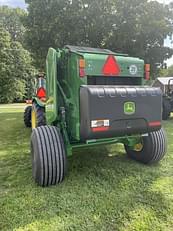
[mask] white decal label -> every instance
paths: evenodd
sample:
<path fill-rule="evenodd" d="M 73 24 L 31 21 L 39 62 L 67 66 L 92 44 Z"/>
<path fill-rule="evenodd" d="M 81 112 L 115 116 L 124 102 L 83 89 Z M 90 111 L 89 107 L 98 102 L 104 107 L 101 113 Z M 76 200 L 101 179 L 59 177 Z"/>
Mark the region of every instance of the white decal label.
<path fill-rule="evenodd" d="M 91 122 L 91 126 L 92 128 L 99 127 L 104 127 L 102 126 L 106 127 L 109 127 L 110 125 L 109 120 L 92 120 Z"/>
<path fill-rule="evenodd" d="M 136 75 L 138 71 L 138 69 L 136 65 L 130 65 L 129 70 L 130 74 L 132 75 Z"/>

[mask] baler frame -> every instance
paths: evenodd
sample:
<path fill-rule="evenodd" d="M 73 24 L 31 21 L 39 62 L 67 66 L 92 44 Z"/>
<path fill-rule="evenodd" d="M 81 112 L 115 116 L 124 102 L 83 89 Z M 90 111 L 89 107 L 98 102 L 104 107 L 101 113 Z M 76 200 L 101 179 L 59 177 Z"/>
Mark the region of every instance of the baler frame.
<path fill-rule="evenodd" d="M 96 139 L 86 140 L 86 142 L 85 143 L 79 142 L 70 142 L 70 141 L 66 127 L 67 127 L 66 122 L 65 113 L 65 109 L 66 108 L 62 107 L 60 109 L 60 117 L 59 115 L 60 121 L 55 122 L 52 124 L 58 127 L 59 127 L 62 133 L 65 145 L 67 156 L 72 156 L 72 150 L 78 148 L 82 148 L 100 145 L 105 145 L 112 144 L 121 143 L 130 147 L 133 149 L 134 146 L 140 142 L 142 136 L 138 135 L 127 136 L 108 138 L 100 139 Z M 61 93 L 64 100 L 64 104 L 68 107 L 70 102 L 71 102 L 66 96 L 58 80 L 57 81 L 57 86 Z"/>

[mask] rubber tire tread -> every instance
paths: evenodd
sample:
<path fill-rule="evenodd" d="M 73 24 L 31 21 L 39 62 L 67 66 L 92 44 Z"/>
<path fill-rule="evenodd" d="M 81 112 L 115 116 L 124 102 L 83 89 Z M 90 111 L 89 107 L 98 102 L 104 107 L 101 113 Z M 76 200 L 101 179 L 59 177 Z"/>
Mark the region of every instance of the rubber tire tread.
<path fill-rule="evenodd" d="M 33 104 L 33 110 L 35 110 L 37 119 L 37 122 L 36 127 L 47 125 L 46 124 L 45 109 L 46 108 L 42 107 L 35 102 Z"/>
<path fill-rule="evenodd" d="M 33 177 L 34 179 L 37 184 L 44 187 L 57 184 L 63 181 L 64 178 L 66 173 L 67 160 L 65 152 L 64 143 L 59 129 L 53 126 L 41 126 L 34 129 L 33 130 L 31 136 L 31 146 Z"/>
<path fill-rule="evenodd" d="M 26 127 L 31 127 L 31 116 L 32 106 L 28 106 L 25 108 L 24 115 L 24 123 Z"/>
<path fill-rule="evenodd" d="M 36 109 L 37 119 L 37 126 L 39 126 L 46 125 L 45 110 L 45 108 L 44 107 L 40 107 L 37 103 L 36 105 Z"/>
<path fill-rule="evenodd" d="M 143 149 L 140 151 L 131 150 L 127 145 L 125 145 L 125 149 L 129 157 L 135 160 L 145 164 L 151 164 L 159 162 L 164 156 L 166 154 L 167 148 L 167 138 L 165 132 L 163 128 L 160 129 L 160 130 L 153 132 L 149 133 L 147 137 L 144 136 L 143 139 Z"/>

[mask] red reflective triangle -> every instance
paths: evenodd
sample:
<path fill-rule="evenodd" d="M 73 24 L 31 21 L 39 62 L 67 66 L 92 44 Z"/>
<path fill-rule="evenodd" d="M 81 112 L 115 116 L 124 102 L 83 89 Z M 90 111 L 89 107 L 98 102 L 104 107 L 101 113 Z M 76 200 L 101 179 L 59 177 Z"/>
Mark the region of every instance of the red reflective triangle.
<path fill-rule="evenodd" d="M 41 89 L 40 87 L 37 91 L 37 97 L 41 98 L 46 97 L 46 93 L 45 89 L 41 87 Z"/>
<path fill-rule="evenodd" d="M 109 55 L 103 67 L 102 72 L 104 75 L 109 75 L 107 76 L 113 75 L 111 76 L 115 75 L 119 75 L 121 71 L 119 66 L 117 62 L 116 61 L 115 57 L 113 55 Z"/>

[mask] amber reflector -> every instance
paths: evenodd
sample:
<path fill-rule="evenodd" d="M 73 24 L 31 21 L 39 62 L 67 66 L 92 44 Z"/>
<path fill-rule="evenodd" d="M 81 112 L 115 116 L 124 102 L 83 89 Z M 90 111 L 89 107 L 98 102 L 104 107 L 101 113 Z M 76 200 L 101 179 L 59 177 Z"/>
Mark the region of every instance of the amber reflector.
<path fill-rule="evenodd" d="M 150 72 L 150 64 L 145 64 L 145 72 Z"/>
<path fill-rule="evenodd" d="M 85 60 L 83 59 L 79 59 L 79 68 L 85 68 Z"/>

